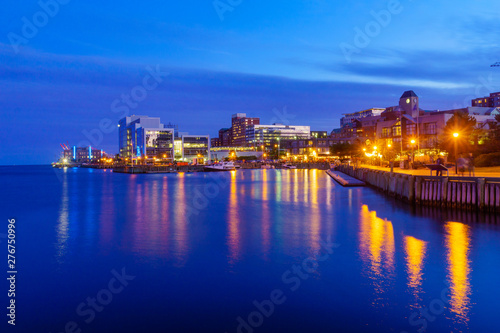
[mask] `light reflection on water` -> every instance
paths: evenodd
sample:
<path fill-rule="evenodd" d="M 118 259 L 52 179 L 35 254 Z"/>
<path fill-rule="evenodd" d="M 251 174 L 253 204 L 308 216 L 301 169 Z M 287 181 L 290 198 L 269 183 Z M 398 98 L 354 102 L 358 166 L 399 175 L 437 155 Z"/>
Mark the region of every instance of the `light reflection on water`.
<path fill-rule="evenodd" d="M 390 221 L 377 217 L 376 211 L 370 211 L 367 205 L 361 206 L 360 219 L 359 245 L 361 258 L 364 264 L 364 270 L 368 277 L 372 282 L 375 299 L 374 304 L 378 304 L 384 295 L 391 286 L 394 275 L 395 267 L 395 245 L 393 225 Z"/>
<path fill-rule="evenodd" d="M 468 321 L 468 314 L 470 310 L 470 295 L 471 291 L 470 278 L 470 265 L 469 261 L 470 241 L 470 228 L 466 225 L 462 223 L 449 221 L 445 225 L 445 241 L 447 253 L 448 273 L 448 278 L 450 283 L 451 295 L 451 311 L 457 314 L 459 319 L 463 321 Z"/>
<path fill-rule="evenodd" d="M 231 172 L 229 207 L 227 222 L 228 224 L 228 238 L 229 256 L 229 260 L 230 264 L 234 264 L 235 262 L 239 260 L 240 254 L 240 221 L 238 205 L 238 196 L 236 176 L 236 172 Z"/>
<path fill-rule="evenodd" d="M 369 302 L 371 308 L 383 307 L 403 318 L 440 294 L 433 285 L 440 285 L 445 278 L 449 282 L 451 291 L 449 309 L 453 321 L 462 324 L 470 321 L 473 305 L 474 290 L 472 280 L 473 264 L 470 260 L 474 228 L 465 223 L 451 220 L 457 212 L 447 213 L 439 209 L 432 214 L 424 208 L 410 214 L 412 208 L 393 203 L 369 189 L 343 189 L 326 176 L 322 170 L 268 170 L 238 171 L 227 173 L 227 187 L 219 186 L 220 193 L 196 214 L 188 214 L 193 208 L 196 189 L 203 192 L 205 183 L 212 181 L 204 174 L 157 175 L 153 176 L 124 175 L 122 182 L 80 183 L 70 182 L 71 175 L 64 173 L 61 177 L 61 193 L 55 229 L 55 255 L 61 265 L 69 262 L 73 251 L 80 242 L 86 250 L 98 245 L 100 253 L 107 254 L 116 251 L 146 260 L 160 258 L 180 270 L 197 258 L 196 248 L 206 244 L 220 247 L 214 256 L 223 254 L 227 272 L 234 274 L 251 260 L 277 264 L 310 256 L 320 250 L 320 241 L 335 234 L 351 266 L 334 267 L 324 263 L 316 276 L 319 280 L 330 269 L 336 272 L 341 269 L 347 272 L 357 281 L 370 287 Z M 404 310 L 395 310 L 391 308 L 395 296 Z M 354 294 L 359 285 L 346 285 Z M 434 220 L 427 217 L 442 213 Z M 445 263 L 435 259 L 440 257 L 446 258 Z M 277 271 L 278 280 L 283 271 Z M 120 175 L 107 174 L 115 178 Z M 392 212 L 388 207 L 396 207 Z M 443 230 L 438 229 L 443 222 Z"/>
<path fill-rule="evenodd" d="M 422 302 L 422 294 L 423 270 L 425 262 L 426 251 L 427 243 L 424 241 L 411 236 L 404 236 L 406 262 L 408 278 L 408 288 L 413 295 L 415 303 L 413 305 L 416 309 Z"/>

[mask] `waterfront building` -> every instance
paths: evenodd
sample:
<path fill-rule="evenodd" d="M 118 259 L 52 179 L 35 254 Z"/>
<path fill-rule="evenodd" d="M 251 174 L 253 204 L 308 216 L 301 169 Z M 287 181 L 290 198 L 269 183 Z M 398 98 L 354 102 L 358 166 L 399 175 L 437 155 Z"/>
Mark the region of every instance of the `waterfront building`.
<path fill-rule="evenodd" d="M 260 124 L 260 118 L 248 118 L 245 113 L 237 113 L 232 115 L 231 139 L 230 145 L 235 146 L 243 146 L 247 145 L 248 140 L 246 136 L 247 134 L 247 129 L 255 125 Z M 223 142 L 223 146 L 227 142 Z"/>
<path fill-rule="evenodd" d="M 263 151 L 259 151 L 259 150 L 252 147 L 211 147 L 210 149 L 211 155 L 211 159 L 215 161 L 215 160 L 220 161 L 230 157 L 232 158 L 243 157 L 254 157 L 258 160 L 262 159 Z"/>
<path fill-rule="evenodd" d="M 104 152 L 101 150 L 90 147 L 92 146 L 84 147 L 78 147 L 74 146 L 63 150 L 63 158 L 67 160 L 67 162 L 80 163 L 98 163 L 103 156 L 104 158 Z"/>
<path fill-rule="evenodd" d="M 301 159 L 307 156 L 315 158 L 322 158 L 331 156 L 330 149 L 331 146 L 337 143 L 336 140 L 329 138 L 314 138 L 312 137 L 308 139 L 303 139 L 287 141 L 283 144 L 283 148 L 286 152 L 286 155 L 290 158 L 300 157 Z"/>
<path fill-rule="evenodd" d="M 278 124 L 268 125 L 260 124 L 247 127 L 246 140 L 246 146 L 258 147 L 260 146 L 271 147 L 281 142 L 302 139 L 309 139 L 311 136 L 310 126 L 302 126 Z"/>
<path fill-rule="evenodd" d="M 312 138 L 327 138 L 328 136 L 328 132 L 326 131 L 311 131 L 310 136 Z"/>
<path fill-rule="evenodd" d="M 330 137 L 337 143 L 354 143 L 368 144 L 372 142 L 382 140 L 384 145 L 391 146 L 399 143 L 402 150 L 415 149 L 436 149 L 440 135 L 442 135 L 447 122 L 456 113 L 460 112 L 468 114 L 476 119 L 478 128 L 489 129 L 491 124 L 494 120 L 495 115 L 500 114 L 500 107 L 473 106 L 464 108 L 440 111 L 434 110 L 424 110 L 419 107 L 419 97 L 411 90 L 403 93 L 397 106 L 388 107 L 378 114 L 379 109 L 368 109 L 378 111 L 369 116 L 369 112 L 361 111 L 359 117 L 353 117 L 358 113 L 348 114 L 352 116 L 341 121 L 341 128 L 332 130 Z M 491 94 L 492 99 L 500 97 L 500 93 Z M 483 102 L 473 103 L 474 104 L 488 104 Z"/>
<path fill-rule="evenodd" d="M 193 135 L 185 134 L 180 137 L 180 160 L 186 162 L 198 164 L 203 164 L 207 161 L 211 161 L 210 148 L 210 137 L 207 135 Z"/>
<path fill-rule="evenodd" d="M 174 141 L 175 129 L 171 127 L 167 128 L 160 122 L 160 118 L 155 117 L 141 116 L 133 116 L 122 118 L 119 122 L 119 149 L 121 157 L 130 158 L 146 156 L 144 157 L 157 157 L 162 159 L 173 160 L 174 156 Z"/>

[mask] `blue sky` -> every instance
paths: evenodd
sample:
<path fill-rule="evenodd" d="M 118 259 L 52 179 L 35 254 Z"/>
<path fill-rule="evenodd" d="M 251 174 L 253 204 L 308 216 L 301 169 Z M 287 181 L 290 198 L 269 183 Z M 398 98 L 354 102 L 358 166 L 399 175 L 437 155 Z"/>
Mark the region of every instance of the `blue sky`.
<path fill-rule="evenodd" d="M 170 73 L 129 113 L 161 117 L 163 122 L 177 124 L 181 130 L 196 134 L 216 134 L 219 128 L 229 126 L 231 114 L 241 112 L 260 117 L 263 124 L 278 120 L 284 115 L 291 124 L 310 125 L 312 129 L 329 131 L 338 126 L 341 114 L 370 108 L 395 105 L 403 91 L 412 89 L 419 95 L 423 109 L 445 109 L 466 105 L 470 99 L 500 90 L 500 69 L 488 67 L 500 59 L 500 26 L 498 1 L 354 1 L 344 2 L 316 0 L 260 1 L 218 1 L 219 8 L 230 9 L 219 15 L 212 0 L 107 2 L 66 0 L 56 8 L 53 0 L 42 0 L 53 16 L 40 14 L 42 8 L 36 0 L 12 3 L 0 13 L 0 108 L 8 123 L 0 133 L 2 144 L 1 164 L 34 164 L 49 163 L 57 158 L 60 152 L 59 143 L 78 144 L 89 140 L 84 133 L 97 133 L 101 119 L 110 119 L 116 124 L 120 115 L 111 108 L 113 102 L 142 84 L 148 73 L 146 66 Z M 91 141 L 108 152 L 117 152 L 117 130 L 93 137 Z M 26 21 L 39 24 L 35 32 L 23 29 Z M 357 49 L 346 59 L 344 50 L 347 46 Z M 359 30 L 368 35 L 360 39 Z M 376 15 L 384 19 L 376 24 Z"/>

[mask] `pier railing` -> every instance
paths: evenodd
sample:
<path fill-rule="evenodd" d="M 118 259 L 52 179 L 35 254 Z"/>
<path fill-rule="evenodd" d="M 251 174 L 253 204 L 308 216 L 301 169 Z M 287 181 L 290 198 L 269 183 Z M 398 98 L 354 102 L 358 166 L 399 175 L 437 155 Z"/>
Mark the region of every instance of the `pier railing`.
<path fill-rule="evenodd" d="M 466 209 L 478 209 L 482 211 L 500 211 L 500 178 L 468 177 L 415 176 L 365 168 L 357 168 L 347 165 L 341 165 L 337 169 L 342 172 L 365 182 L 383 191 L 388 194 L 417 205 L 427 205 Z"/>

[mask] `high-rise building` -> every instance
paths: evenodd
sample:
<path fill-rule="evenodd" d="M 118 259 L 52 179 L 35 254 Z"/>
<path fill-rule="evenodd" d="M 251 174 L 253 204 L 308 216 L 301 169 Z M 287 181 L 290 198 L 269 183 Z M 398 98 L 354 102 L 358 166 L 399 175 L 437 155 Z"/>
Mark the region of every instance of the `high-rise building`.
<path fill-rule="evenodd" d="M 260 124 L 260 118 L 247 118 L 245 113 L 237 113 L 232 116 L 232 122 L 231 133 L 232 139 L 231 146 L 245 146 L 248 140 L 246 139 L 247 128 L 251 127 L 251 126 Z"/>

